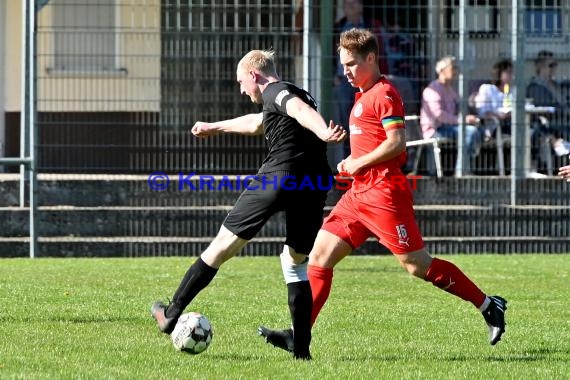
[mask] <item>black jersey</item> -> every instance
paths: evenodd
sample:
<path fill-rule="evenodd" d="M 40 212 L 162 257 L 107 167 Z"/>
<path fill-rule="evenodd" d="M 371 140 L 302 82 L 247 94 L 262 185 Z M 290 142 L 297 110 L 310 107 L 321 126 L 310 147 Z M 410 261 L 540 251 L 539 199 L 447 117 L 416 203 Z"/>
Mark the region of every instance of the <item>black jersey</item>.
<path fill-rule="evenodd" d="M 290 98 L 298 97 L 316 110 L 316 103 L 313 97 L 307 92 L 288 82 L 279 81 L 271 83 L 266 87 L 262 95 L 263 99 L 263 127 L 269 152 L 258 172 L 265 173 L 280 171 L 289 171 L 297 173 L 305 173 L 328 174 L 330 170 L 327 159 L 327 144 L 321 140 L 311 131 L 300 124 L 287 114 L 285 104 Z"/>

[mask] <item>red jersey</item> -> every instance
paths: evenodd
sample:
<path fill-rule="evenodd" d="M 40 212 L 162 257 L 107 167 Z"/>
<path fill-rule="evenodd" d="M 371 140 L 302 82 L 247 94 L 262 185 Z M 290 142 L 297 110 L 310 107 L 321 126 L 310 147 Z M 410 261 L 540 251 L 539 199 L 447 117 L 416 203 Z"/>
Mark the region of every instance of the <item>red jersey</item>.
<path fill-rule="evenodd" d="M 379 81 L 367 91 L 357 93 L 355 97 L 355 103 L 352 109 L 349 122 L 351 157 L 357 158 L 374 150 L 386 139 L 386 131 L 394 129 L 405 128 L 403 102 L 396 88 L 384 76 Z M 401 174 L 400 168 L 406 163 L 406 153 L 404 150 L 401 154 L 389 160 L 364 168 L 355 176 L 353 184 L 353 191 L 359 192 L 367 190 L 383 179 L 388 172 Z"/>

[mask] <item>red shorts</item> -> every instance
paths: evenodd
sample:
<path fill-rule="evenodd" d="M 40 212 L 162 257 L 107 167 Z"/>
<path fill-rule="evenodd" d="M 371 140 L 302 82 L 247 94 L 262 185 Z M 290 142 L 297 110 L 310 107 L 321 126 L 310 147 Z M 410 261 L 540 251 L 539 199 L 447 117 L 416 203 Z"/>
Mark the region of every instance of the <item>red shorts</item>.
<path fill-rule="evenodd" d="M 363 244 L 369 237 L 373 236 L 394 254 L 403 254 L 413 252 L 424 248 L 424 243 L 418 226 L 415 217 L 411 187 L 409 185 L 404 189 L 399 186 L 391 186 L 383 181 L 366 191 L 355 193 L 350 189 L 344 194 L 323 223 L 322 229 L 334 234 L 346 242 L 354 249 Z"/>

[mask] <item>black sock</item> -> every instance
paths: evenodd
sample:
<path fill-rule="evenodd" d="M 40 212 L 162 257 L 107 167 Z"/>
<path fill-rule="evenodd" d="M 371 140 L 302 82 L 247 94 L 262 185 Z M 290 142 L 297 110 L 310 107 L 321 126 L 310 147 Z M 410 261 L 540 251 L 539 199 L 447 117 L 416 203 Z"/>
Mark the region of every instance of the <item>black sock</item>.
<path fill-rule="evenodd" d="M 312 301 L 312 295 L 309 281 L 301 281 L 287 284 L 288 292 L 288 302 L 290 310 L 294 335 L 294 353 L 301 355 L 308 355 L 311 338 L 311 323 Z"/>
<path fill-rule="evenodd" d="M 168 318 L 178 318 L 189 303 L 195 298 L 197 294 L 207 286 L 215 276 L 218 270 L 218 269 L 209 266 L 199 257 L 189 268 L 175 293 L 171 302 L 165 314 Z"/>

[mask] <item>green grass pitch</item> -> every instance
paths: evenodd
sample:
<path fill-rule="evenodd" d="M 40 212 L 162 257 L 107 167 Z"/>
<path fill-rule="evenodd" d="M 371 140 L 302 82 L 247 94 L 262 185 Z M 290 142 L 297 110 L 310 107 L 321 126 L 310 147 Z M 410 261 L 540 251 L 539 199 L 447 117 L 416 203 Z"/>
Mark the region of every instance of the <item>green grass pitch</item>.
<path fill-rule="evenodd" d="M 47 379 L 423 379 L 570 379 L 570 257 L 566 255 L 458 255 L 445 257 L 458 265 L 485 291 L 508 298 L 507 331 L 500 343 L 493 347 L 488 344 L 486 326 L 482 317 L 473 306 L 409 275 L 389 256 L 348 257 L 337 267 L 331 296 L 313 331 L 312 362 L 296 362 L 288 354 L 265 343 L 255 332 L 260 322 L 272 327 L 286 327 L 290 323 L 285 292 L 278 257 L 238 257 L 225 264 L 210 286 L 197 297 L 187 310 L 199 311 L 208 316 L 216 330 L 212 344 L 204 354 L 194 356 L 175 351 L 169 337 L 159 333 L 148 311 L 153 300 L 171 296 L 193 258 L 95 259 L 0 259 L 0 378 Z"/>

